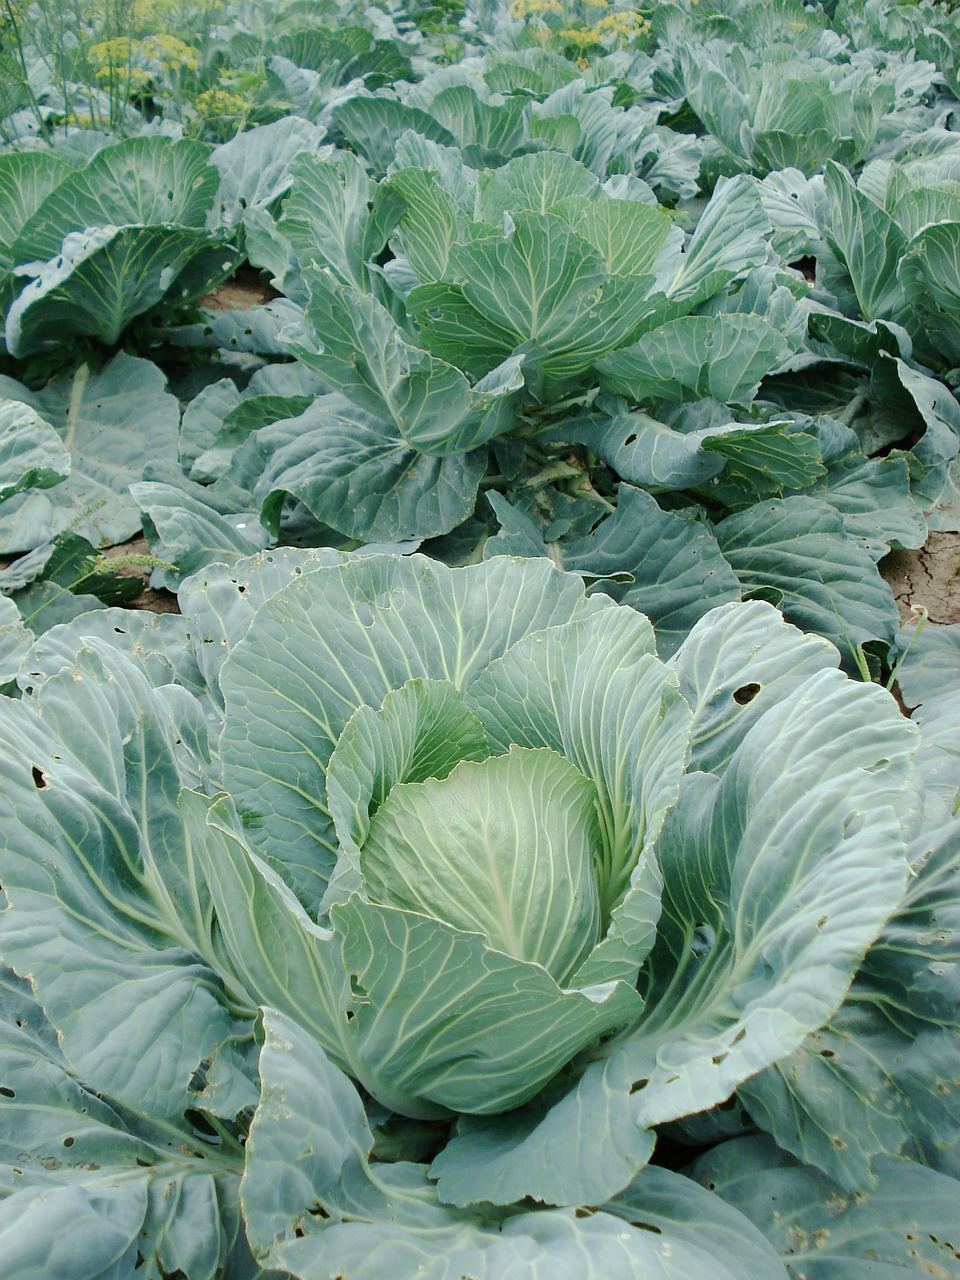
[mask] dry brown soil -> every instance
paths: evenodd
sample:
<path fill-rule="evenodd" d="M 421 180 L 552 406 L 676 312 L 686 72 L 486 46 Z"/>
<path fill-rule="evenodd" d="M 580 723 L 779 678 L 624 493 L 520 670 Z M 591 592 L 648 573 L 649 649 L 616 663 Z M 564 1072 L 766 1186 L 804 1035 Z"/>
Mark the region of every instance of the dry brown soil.
<path fill-rule="evenodd" d="M 913 551 L 893 551 L 880 562 L 881 573 L 891 586 L 900 611 L 901 620 L 906 622 L 920 610 L 925 609 L 931 622 L 942 624 L 960 623 L 960 533 L 932 532 L 921 549 Z"/>
<path fill-rule="evenodd" d="M 280 296 L 264 279 L 259 271 L 248 266 L 241 267 L 233 277 L 216 287 L 212 292 L 201 299 L 202 305 L 213 310 L 245 310 L 270 301 Z"/>

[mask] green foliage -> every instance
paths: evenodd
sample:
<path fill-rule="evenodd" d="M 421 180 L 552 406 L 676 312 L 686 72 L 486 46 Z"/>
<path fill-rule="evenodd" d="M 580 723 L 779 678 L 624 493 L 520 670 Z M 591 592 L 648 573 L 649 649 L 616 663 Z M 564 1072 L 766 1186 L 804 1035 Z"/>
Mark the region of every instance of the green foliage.
<path fill-rule="evenodd" d="M 885 0 L 667 0 L 636 10 L 616 0 L 460 0 L 437 4 L 240 0 L 11 4 L 0 12 L 0 827 L 0 1233 L 11 1280 L 249 1280 L 531 1278 L 762 1280 L 956 1269 L 960 966 L 960 670 L 956 627 L 901 621 L 878 562 L 960 526 L 960 169 L 956 21 L 946 5 Z M 179 614 L 124 610 L 143 585 L 127 568 L 147 569 Z M 152 554 L 119 546 L 143 531 Z"/>

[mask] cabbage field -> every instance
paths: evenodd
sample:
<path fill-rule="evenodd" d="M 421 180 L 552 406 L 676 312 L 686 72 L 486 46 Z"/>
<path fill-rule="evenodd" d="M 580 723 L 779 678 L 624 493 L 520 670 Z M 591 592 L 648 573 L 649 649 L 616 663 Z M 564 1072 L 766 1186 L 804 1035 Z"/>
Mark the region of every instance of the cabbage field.
<path fill-rule="evenodd" d="M 329 0 L 0 0 L 0 1278 L 21 1280 L 960 1280 L 960 44 L 960 7 L 928 0 Z"/>

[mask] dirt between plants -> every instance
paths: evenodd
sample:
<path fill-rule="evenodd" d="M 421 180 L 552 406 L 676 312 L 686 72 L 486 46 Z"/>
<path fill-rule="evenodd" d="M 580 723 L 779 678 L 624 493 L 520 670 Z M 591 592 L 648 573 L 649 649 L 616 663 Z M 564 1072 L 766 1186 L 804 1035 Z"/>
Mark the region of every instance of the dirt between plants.
<path fill-rule="evenodd" d="M 179 609 L 176 595 L 166 590 L 155 590 L 149 587 L 150 569 L 135 565 L 126 565 L 115 569 L 118 575 L 138 578 L 142 581 L 144 588 L 142 593 L 124 606 L 128 608 L 153 611 L 159 613 L 178 613 Z M 150 549 L 144 537 L 139 536 L 125 543 L 103 549 L 102 553 L 108 560 L 128 556 L 150 555 Z"/>
<path fill-rule="evenodd" d="M 241 267 L 230 279 L 219 285 L 209 294 L 200 299 L 202 305 L 213 310 L 245 310 L 273 300 L 281 296 L 264 279 L 260 271 L 250 267 Z"/>
<path fill-rule="evenodd" d="M 918 550 L 892 552 L 880 562 L 880 571 L 891 587 L 899 609 L 902 621 L 906 622 L 922 608 L 926 611 L 931 622 L 942 624 L 960 623 L 960 533 L 932 532 L 923 547 Z"/>

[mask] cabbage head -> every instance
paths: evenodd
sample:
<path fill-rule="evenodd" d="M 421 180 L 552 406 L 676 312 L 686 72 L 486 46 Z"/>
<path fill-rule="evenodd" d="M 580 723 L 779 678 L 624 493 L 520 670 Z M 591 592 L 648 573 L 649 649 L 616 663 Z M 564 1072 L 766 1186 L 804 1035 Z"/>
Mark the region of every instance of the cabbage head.
<path fill-rule="evenodd" d="M 633 1259 L 605 1275 L 637 1274 L 641 1232 L 617 1234 L 619 1221 L 660 1222 L 638 1191 L 669 1176 L 648 1165 L 659 1129 L 711 1110 L 795 1052 L 836 1014 L 869 948 L 904 898 L 919 792 L 912 762 L 918 735 L 886 692 L 847 680 L 829 643 L 797 632 L 764 602 L 725 605 L 702 618 L 668 664 L 658 658 L 649 621 L 542 560 L 501 557 L 454 570 L 424 558 L 287 550 L 204 571 L 181 589 L 182 618 L 137 618 L 104 609 L 45 634 L 20 672 L 23 697 L 0 702 L 1 878 L 10 907 L 0 913 L 0 955 L 30 988 L 56 1038 L 42 1041 L 45 1068 L 3 1077 L 22 1099 L 53 1089 L 16 1159 L 46 1189 L 50 1141 L 72 1171 L 65 1206 L 99 1212 L 109 1167 L 135 1223 L 149 1222 L 172 1271 L 177 1236 L 163 1215 L 224 1218 L 230 1180 L 245 1165 L 239 1200 L 257 1259 L 311 1277 L 319 1264 L 290 1261 L 322 1235 L 324 1266 L 346 1267 L 333 1217 L 360 1250 L 418 1240 L 408 1272 L 438 1249 L 459 1274 L 498 1275 L 475 1250 L 508 1248 L 500 1228 L 470 1206 L 619 1206 L 542 1225 L 569 1241 L 602 1236 Z M 399 1126 L 400 1163 L 367 1165 L 372 1138 L 363 1111 Z M 539 1217 L 507 1216 L 521 1253 Z M 0 1021 L 28 997 L 0 980 Z"/>
<path fill-rule="evenodd" d="M 324 1047 L 380 1100 L 405 1115 L 501 1112 L 528 1100 L 578 1051 L 637 1021 L 644 1007 L 635 983 L 653 937 L 660 882 L 652 847 L 677 796 L 688 750 L 691 714 L 674 673 L 656 657 L 652 628 L 643 616 L 584 596 L 580 582 L 543 564 L 492 563 L 457 572 L 419 560 L 367 558 L 298 578 L 273 599 L 224 667 L 225 725 L 221 745 L 225 782 L 255 855 L 295 892 L 304 910 L 330 928 L 324 961 L 349 975 L 349 993 L 324 1030 Z M 242 972 L 247 947 L 239 944 L 233 959 Z"/>
<path fill-rule="evenodd" d="M 534 1099 L 569 1062 L 578 1088 L 593 1088 L 599 1072 L 626 1072 L 614 1091 L 647 1126 L 712 1106 L 831 1015 L 862 955 L 902 893 L 906 874 L 903 836 L 914 734 L 887 696 L 845 680 L 828 645 L 800 637 L 760 604 L 713 613 L 668 666 L 657 659 L 652 629 L 644 616 L 584 593 L 581 580 L 542 563 L 497 559 L 456 571 L 413 558 L 366 557 L 295 576 L 262 606 L 219 674 L 226 712 L 218 749 L 226 798 L 216 808 L 225 851 L 203 856 L 234 973 L 253 999 L 303 1019 L 304 1000 L 296 990 L 265 992 L 249 961 L 263 918 L 238 900 L 237 885 L 254 875 L 286 934 L 310 926 L 327 995 L 308 1020 L 328 1055 L 385 1105 L 407 1116 L 496 1115 Z M 772 680 L 760 661 L 766 647 L 774 651 Z"/>

